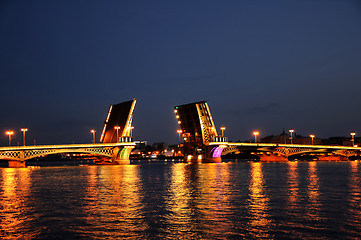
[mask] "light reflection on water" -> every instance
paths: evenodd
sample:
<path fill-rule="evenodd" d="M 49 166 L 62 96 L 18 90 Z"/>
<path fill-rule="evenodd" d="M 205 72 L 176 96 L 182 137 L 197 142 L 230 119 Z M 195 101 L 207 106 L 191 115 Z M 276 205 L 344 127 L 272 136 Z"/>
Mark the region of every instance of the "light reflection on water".
<path fill-rule="evenodd" d="M 257 238 L 270 238 L 269 230 L 272 226 L 272 222 L 268 214 L 269 206 L 269 198 L 266 194 L 265 189 L 265 184 L 262 169 L 262 163 L 258 162 L 253 162 L 255 163 L 251 163 L 250 177 L 249 190 L 249 201 L 248 211 L 251 216 L 249 220 L 249 230 L 252 237 Z"/>
<path fill-rule="evenodd" d="M 106 238 L 147 239 L 213 239 L 262 238 L 266 239 L 291 238 L 298 239 L 361 238 L 361 189 L 360 162 L 336 162 L 240 163 L 205 164 L 159 163 L 117 166 L 98 166 L 9 169 L 0 169 L 0 220 L 0 238 L 49 239 L 102 239 Z"/>

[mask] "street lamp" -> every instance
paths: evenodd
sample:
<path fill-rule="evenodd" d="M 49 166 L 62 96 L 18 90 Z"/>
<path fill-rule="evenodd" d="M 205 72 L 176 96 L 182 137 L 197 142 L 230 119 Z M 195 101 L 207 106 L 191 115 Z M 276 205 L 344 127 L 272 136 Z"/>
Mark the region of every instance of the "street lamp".
<path fill-rule="evenodd" d="M 258 131 L 254 131 L 253 134 L 255 137 L 255 143 L 257 143 L 257 137 L 259 134 L 259 132 Z"/>
<path fill-rule="evenodd" d="M 132 136 L 132 132 L 134 128 L 134 126 L 131 126 L 130 128 L 131 134 L 131 138 Z"/>
<path fill-rule="evenodd" d="M 118 132 L 120 128 L 119 126 L 115 126 L 114 129 L 116 129 L 117 135 L 117 139 L 116 141 L 118 144 L 119 140 L 119 132 Z"/>
<path fill-rule="evenodd" d="M 23 133 L 23 144 L 25 147 L 25 133 L 29 130 L 26 128 L 21 128 L 21 130 Z"/>
<path fill-rule="evenodd" d="M 311 134 L 310 136 L 311 138 L 311 142 L 313 146 L 314 143 L 314 139 L 315 135 Z"/>
<path fill-rule="evenodd" d="M 96 131 L 93 129 L 89 131 L 93 134 L 93 144 L 95 144 L 95 135 Z"/>
<path fill-rule="evenodd" d="M 15 133 L 12 131 L 7 131 L 6 134 L 8 135 L 9 139 L 9 146 L 11 146 L 11 136 Z"/>
<path fill-rule="evenodd" d="M 356 145 L 355 144 L 354 136 L 357 134 L 355 132 L 351 132 L 352 140 L 351 141 L 353 142 L 352 146 Z"/>
<path fill-rule="evenodd" d="M 224 135 L 224 130 L 227 129 L 223 126 L 221 127 L 220 128 L 222 132 L 222 138 Z"/>
<path fill-rule="evenodd" d="M 179 135 L 179 147 L 181 143 L 181 136 L 182 130 L 180 129 L 178 129 L 177 132 Z"/>
<path fill-rule="evenodd" d="M 289 130 L 290 134 L 290 141 L 292 145 L 293 136 L 294 130 L 292 129 Z"/>

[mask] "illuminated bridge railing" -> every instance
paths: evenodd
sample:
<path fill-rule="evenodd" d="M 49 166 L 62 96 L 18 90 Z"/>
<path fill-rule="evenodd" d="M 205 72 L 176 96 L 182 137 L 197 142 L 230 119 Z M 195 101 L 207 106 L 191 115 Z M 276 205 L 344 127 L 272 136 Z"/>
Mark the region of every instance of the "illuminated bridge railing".
<path fill-rule="evenodd" d="M 114 147 L 135 146 L 135 142 L 122 142 L 118 143 L 106 143 L 86 144 L 73 144 L 53 145 L 42 145 L 30 146 L 32 145 L 26 146 L 18 146 L 4 147 L 0 147 L 0 152 L 3 151 L 14 151 L 33 150 L 37 150 L 58 149 L 67 149 L 88 148 L 95 148 Z"/>
<path fill-rule="evenodd" d="M 131 137 L 120 137 L 119 140 L 120 143 L 129 143 L 133 142 L 133 138 Z"/>
<path fill-rule="evenodd" d="M 214 137 L 213 137 L 212 141 L 215 142 L 222 142 L 223 143 L 228 142 L 228 137 L 220 136 L 216 136 Z"/>
<path fill-rule="evenodd" d="M 361 147 L 347 146 L 327 145 L 320 145 L 292 144 L 287 144 L 267 143 L 240 143 L 228 142 L 229 147 L 230 146 L 249 147 L 271 147 L 275 148 L 276 147 L 295 148 L 301 148 L 320 149 L 332 149 L 339 150 L 337 149 L 352 150 L 361 150 Z"/>

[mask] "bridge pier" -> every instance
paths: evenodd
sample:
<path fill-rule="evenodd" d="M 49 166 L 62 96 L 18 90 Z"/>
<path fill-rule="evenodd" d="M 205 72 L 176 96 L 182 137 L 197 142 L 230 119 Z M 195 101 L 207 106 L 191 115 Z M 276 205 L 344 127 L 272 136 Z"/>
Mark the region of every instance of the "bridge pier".
<path fill-rule="evenodd" d="M 186 155 L 185 157 L 185 161 L 189 163 L 222 163 L 221 154 L 223 150 L 226 146 L 220 145 L 213 145 L 211 146 L 206 146 L 205 149 L 205 154 L 200 154 Z"/>
<path fill-rule="evenodd" d="M 320 155 L 322 156 L 317 156 L 319 162 L 320 161 L 348 161 L 349 159 L 348 157 L 340 155 Z"/>
<path fill-rule="evenodd" d="M 287 162 L 288 160 L 288 158 L 284 156 L 273 154 L 258 154 L 256 155 L 260 157 L 260 161 L 263 162 Z"/>
<path fill-rule="evenodd" d="M 9 160 L 8 163 L 8 167 L 11 168 L 22 168 L 26 167 L 25 165 L 25 161 L 13 160 Z"/>
<path fill-rule="evenodd" d="M 126 146 L 121 149 L 119 148 L 114 149 L 114 162 L 120 165 L 128 165 L 130 164 L 130 160 L 129 157 L 131 152 L 134 147 L 135 146 Z"/>

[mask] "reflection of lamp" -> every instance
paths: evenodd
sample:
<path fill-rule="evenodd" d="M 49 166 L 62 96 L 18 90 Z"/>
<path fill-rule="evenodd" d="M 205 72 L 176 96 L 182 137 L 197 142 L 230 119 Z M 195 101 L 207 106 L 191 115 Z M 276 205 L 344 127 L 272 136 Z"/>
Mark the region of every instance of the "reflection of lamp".
<path fill-rule="evenodd" d="M 7 131 L 6 133 L 9 137 L 9 146 L 11 146 L 11 136 L 15 133 L 12 131 Z"/>
<path fill-rule="evenodd" d="M 93 135 L 93 144 L 95 144 L 95 132 L 97 132 L 93 129 L 90 131 Z"/>
<path fill-rule="evenodd" d="M 355 145 L 354 138 L 354 136 L 357 134 L 355 132 L 351 132 L 352 140 L 351 140 L 353 144 L 351 145 L 354 146 Z"/>
<path fill-rule="evenodd" d="M 314 143 L 314 139 L 315 135 L 311 134 L 310 136 L 311 138 L 311 142 L 313 146 Z"/>
<path fill-rule="evenodd" d="M 23 144 L 25 147 L 25 133 L 29 130 L 26 128 L 21 128 L 21 130 L 23 133 Z"/>
<path fill-rule="evenodd" d="M 293 137 L 293 133 L 294 131 L 295 130 L 291 129 L 288 131 L 290 132 L 290 136 L 291 144 L 292 144 Z"/>
<path fill-rule="evenodd" d="M 259 134 L 259 132 L 258 131 L 254 131 L 253 134 L 255 137 L 255 143 L 257 143 L 257 137 Z"/>

